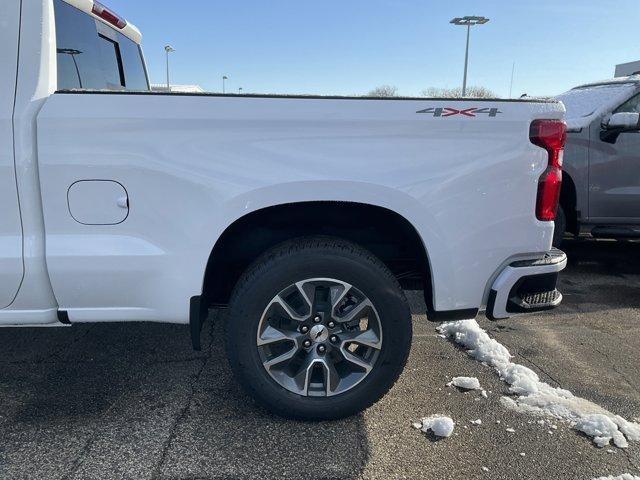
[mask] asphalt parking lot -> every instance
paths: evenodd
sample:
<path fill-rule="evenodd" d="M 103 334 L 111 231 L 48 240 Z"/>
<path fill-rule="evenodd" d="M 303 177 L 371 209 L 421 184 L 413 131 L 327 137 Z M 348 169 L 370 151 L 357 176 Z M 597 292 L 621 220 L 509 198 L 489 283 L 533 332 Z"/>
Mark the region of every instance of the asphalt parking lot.
<path fill-rule="evenodd" d="M 0 479 L 293 479 L 492 478 L 591 479 L 605 474 L 640 473 L 640 444 L 633 442 L 628 450 L 598 449 L 586 438 L 562 423 L 551 434 L 531 417 L 505 409 L 498 400 L 507 388 L 492 370 L 477 363 L 450 342 L 439 337 L 421 313 L 420 296 L 413 293 L 415 333 L 414 343 L 407 369 L 390 394 L 363 414 L 344 421 L 321 423 L 293 422 L 278 418 L 255 406 L 240 390 L 229 373 L 222 346 L 220 322 L 207 326 L 207 343 L 202 353 L 192 353 L 185 327 L 141 324 L 76 326 L 65 329 L 0 329 Z M 479 323 L 515 355 L 515 361 L 530 367 L 551 385 L 559 385 L 632 421 L 640 418 L 640 244 L 583 241 L 567 244 L 570 264 L 561 281 L 566 300 L 557 311 L 520 319 L 493 323 L 481 318 Z M 436 442 L 410 427 L 412 420 L 437 413 L 448 414 L 458 423 L 453 437 Z M 490 393 L 486 400 L 477 393 L 463 393 L 444 386 L 453 376 L 476 376 Z M 481 418 L 481 426 L 471 425 L 469 421 Z"/>

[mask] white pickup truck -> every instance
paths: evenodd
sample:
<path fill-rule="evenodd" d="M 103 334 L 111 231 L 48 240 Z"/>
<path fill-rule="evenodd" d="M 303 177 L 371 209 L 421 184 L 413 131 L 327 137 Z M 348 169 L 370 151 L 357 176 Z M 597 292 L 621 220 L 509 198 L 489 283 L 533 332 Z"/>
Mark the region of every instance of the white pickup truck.
<path fill-rule="evenodd" d="M 565 254 L 551 248 L 560 183 L 565 130 L 563 105 L 554 101 L 402 98 L 395 99 L 259 95 L 179 94 L 150 92 L 138 29 L 93 0 L 1 0 L 0 5 L 0 229 L 0 324 L 4 326 L 59 326 L 90 322 L 167 322 L 190 325 L 193 344 L 198 349 L 201 325 L 211 308 L 228 308 L 226 338 L 229 361 L 241 384 L 259 401 L 281 415 L 315 419 L 337 418 L 358 412 L 385 395 L 406 363 L 412 336 L 411 314 L 403 290 L 423 290 L 430 320 L 473 319 L 481 309 L 492 319 L 555 307 L 563 298 L 556 288 L 557 273 L 567 264 Z"/>

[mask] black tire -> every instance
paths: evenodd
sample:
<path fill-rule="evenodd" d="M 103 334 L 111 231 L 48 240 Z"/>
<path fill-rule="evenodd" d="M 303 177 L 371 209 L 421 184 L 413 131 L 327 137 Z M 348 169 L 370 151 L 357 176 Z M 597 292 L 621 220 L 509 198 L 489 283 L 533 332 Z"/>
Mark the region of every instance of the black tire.
<path fill-rule="evenodd" d="M 318 237 L 293 240 L 280 245 L 261 256 L 245 273 L 236 285 L 230 302 L 227 326 L 227 354 L 232 369 L 239 382 L 249 395 L 274 413 L 289 418 L 309 420 L 327 420 L 347 417 L 366 409 L 385 395 L 395 382 L 404 368 L 410 350 L 412 335 L 411 315 L 408 303 L 398 282 L 386 266 L 369 252 L 350 242 L 328 237 Z M 263 365 L 256 342 L 260 320 L 267 306 L 277 294 L 289 285 L 311 278 L 333 278 L 352 284 L 375 305 L 382 329 L 381 347 L 373 367 L 360 383 L 339 395 L 318 397 L 300 395 L 286 389 L 274 380 Z"/>
<path fill-rule="evenodd" d="M 562 206 L 558 206 L 557 214 L 555 220 L 555 228 L 553 238 L 553 247 L 559 248 L 563 241 L 566 230 L 567 222 L 566 215 Z"/>

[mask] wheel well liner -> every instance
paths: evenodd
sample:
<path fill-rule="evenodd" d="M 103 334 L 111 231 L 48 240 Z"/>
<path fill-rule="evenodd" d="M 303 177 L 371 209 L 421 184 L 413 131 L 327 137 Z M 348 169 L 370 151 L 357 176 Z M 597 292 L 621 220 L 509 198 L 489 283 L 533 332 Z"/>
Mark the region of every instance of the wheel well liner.
<path fill-rule="evenodd" d="M 212 249 L 205 272 L 203 286 L 203 296 L 211 306 L 225 306 L 237 282 L 244 271 L 262 254 L 276 245 L 293 238 L 316 236 L 329 236 L 349 240 L 369 250 L 386 264 L 406 289 L 424 289 L 428 308 L 432 309 L 432 296 L 431 275 L 427 252 L 417 231 L 407 219 L 394 211 L 374 205 L 349 202 L 300 202 L 269 207 L 252 212 L 238 219 L 225 230 Z"/>

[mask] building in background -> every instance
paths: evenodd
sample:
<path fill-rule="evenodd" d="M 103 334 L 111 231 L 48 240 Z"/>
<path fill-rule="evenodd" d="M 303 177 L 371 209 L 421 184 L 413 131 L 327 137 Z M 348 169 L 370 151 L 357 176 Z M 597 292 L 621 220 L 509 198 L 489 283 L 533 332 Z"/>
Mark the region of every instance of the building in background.
<path fill-rule="evenodd" d="M 617 65 L 615 71 L 615 77 L 622 77 L 636 74 L 640 74 L 640 61 L 635 61 L 633 62 L 625 63 Z"/>
<path fill-rule="evenodd" d="M 167 84 L 151 84 L 151 91 L 162 92 L 168 92 L 166 91 L 181 93 L 203 93 L 206 91 L 198 85 L 170 85 L 170 89 L 167 89 Z"/>

